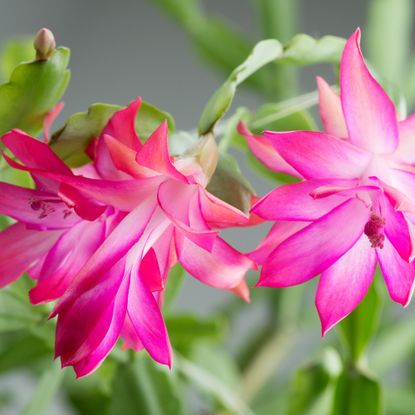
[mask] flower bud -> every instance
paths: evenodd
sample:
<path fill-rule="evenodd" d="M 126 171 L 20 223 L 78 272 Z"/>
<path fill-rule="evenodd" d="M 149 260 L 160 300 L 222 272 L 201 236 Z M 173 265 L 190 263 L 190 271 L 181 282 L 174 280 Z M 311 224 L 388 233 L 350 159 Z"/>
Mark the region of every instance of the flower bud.
<path fill-rule="evenodd" d="M 208 180 L 211 178 L 216 169 L 218 161 L 218 150 L 214 135 L 210 133 L 205 136 L 201 139 L 199 143 L 198 148 L 196 155 L 197 160 Z"/>
<path fill-rule="evenodd" d="M 35 37 L 34 42 L 34 47 L 36 51 L 36 60 L 47 60 L 52 54 L 56 47 L 56 42 L 53 34 L 50 30 L 46 28 L 41 28 L 38 32 Z"/>

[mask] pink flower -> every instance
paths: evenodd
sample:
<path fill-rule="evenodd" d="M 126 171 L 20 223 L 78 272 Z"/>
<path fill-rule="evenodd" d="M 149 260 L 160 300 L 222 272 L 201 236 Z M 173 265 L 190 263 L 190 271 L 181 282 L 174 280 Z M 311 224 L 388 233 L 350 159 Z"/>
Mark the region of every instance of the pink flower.
<path fill-rule="evenodd" d="M 268 167 L 297 176 L 303 181 L 277 188 L 261 199 L 252 209 L 254 213 L 265 219 L 277 221 L 264 241 L 251 256 L 263 265 L 258 286 L 285 287 L 303 283 L 321 273 L 316 299 L 316 303 L 322 324 L 323 334 L 352 311 L 364 297 L 372 281 L 377 262 L 379 264 L 392 300 L 407 305 L 412 294 L 415 271 L 412 261 L 414 257 L 415 187 L 415 116 L 399 122 L 392 102 L 367 69 L 359 47 L 360 33 L 358 29 L 348 40 L 342 56 L 340 72 L 340 98 L 322 79 L 318 79 L 321 118 L 326 132 L 297 131 L 280 133 L 276 132 L 265 132 L 265 137 L 255 137 L 241 124 L 238 130 L 246 136 L 253 153 Z"/>
<path fill-rule="evenodd" d="M 255 268 L 253 261 L 238 252 L 218 236 L 218 229 L 247 224 L 248 218 L 245 214 L 215 197 L 205 189 L 208 178 L 205 171 L 211 171 L 211 156 L 215 156 L 215 143 L 207 139 L 195 150 L 184 157 L 172 158 L 169 153 L 167 139 L 167 124 L 163 123 L 142 146 L 134 128 L 135 117 L 141 101 L 139 99 L 114 115 L 95 144 L 89 149 L 94 163 L 87 167 L 90 178 L 51 170 L 35 171 L 41 178 L 60 182 L 60 195 L 69 203 L 75 203 L 72 192 L 75 187 L 85 196 L 109 207 L 123 217 L 112 224 L 112 231 L 75 277 L 74 281 L 55 307 L 53 314 L 58 316 L 56 344 L 56 353 L 61 359 L 63 366 L 72 365 L 78 376 L 87 375 L 97 367 L 111 350 L 120 336 L 128 347 L 138 350 L 145 348 L 156 361 L 170 366 L 172 359 L 170 343 L 160 308 L 167 277 L 172 265 L 178 262 L 193 276 L 209 286 L 234 291 L 247 300 L 249 292 L 244 281 L 245 272 Z"/>

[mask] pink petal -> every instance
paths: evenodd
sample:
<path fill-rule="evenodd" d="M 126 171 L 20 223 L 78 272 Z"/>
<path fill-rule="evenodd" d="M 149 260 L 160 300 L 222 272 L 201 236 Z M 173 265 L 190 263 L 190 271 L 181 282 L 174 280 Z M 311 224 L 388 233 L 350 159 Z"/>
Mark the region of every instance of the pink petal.
<path fill-rule="evenodd" d="M 329 267 L 354 245 L 363 233 L 364 227 L 369 217 L 369 210 L 359 199 L 350 199 L 330 212 L 293 235 L 276 247 L 263 266 L 258 286 L 285 287 L 300 284 L 312 278 Z"/>
<path fill-rule="evenodd" d="M 253 262 L 246 256 L 237 251 L 220 238 L 216 238 L 215 243 L 211 252 L 206 251 L 179 234 L 176 234 L 176 248 L 178 259 L 182 265 L 191 275 L 205 284 L 216 288 L 225 289 L 229 289 L 236 288 L 242 282 L 247 271 L 256 268 Z"/>
<path fill-rule="evenodd" d="M 253 259 L 256 263 L 260 264 L 264 264 L 271 253 L 278 245 L 291 236 L 296 233 L 310 224 L 310 222 L 292 221 L 277 221 L 272 227 L 268 234 L 265 238 L 254 251 L 249 254 L 249 257 Z"/>
<path fill-rule="evenodd" d="M 403 121 L 400 122 L 398 126 L 399 132 L 399 144 L 393 155 L 394 160 L 404 163 L 411 164 L 411 165 L 415 164 L 415 114 L 413 114 Z"/>
<path fill-rule="evenodd" d="M 317 290 L 316 303 L 322 326 L 322 334 L 324 335 L 336 324 L 352 312 L 364 298 L 372 282 L 377 262 L 375 249 L 371 248 L 368 238 L 363 234 L 355 245 L 331 266 L 322 273 Z"/>
<path fill-rule="evenodd" d="M 170 157 L 168 145 L 168 125 L 166 121 L 163 122 L 152 134 L 147 140 L 137 155 L 137 161 L 140 165 L 148 168 L 158 173 L 170 176 L 184 182 L 188 181 L 174 166 Z"/>
<path fill-rule="evenodd" d="M 340 179 L 344 178 L 349 179 L 360 177 L 368 165 L 371 159 L 371 154 L 341 139 L 323 133 L 307 131 L 296 131 L 279 133 L 275 132 L 264 132 L 265 136 L 269 138 L 275 148 L 284 159 L 294 168 L 307 179 L 319 179 L 336 178 Z"/>
<path fill-rule="evenodd" d="M 76 295 L 72 295 L 71 301 L 66 309 L 59 311 L 56 334 L 56 345 L 55 343 L 56 357 L 61 357 L 62 365 L 65 366 L 72 365 L 80 361 L 95 351 L 105 338 L 110 328 L 115 310 L 116 300 L 119 294 L 123 292 L 124 263 L 121 261 L 112 268 L 98 276 L 95 276 L 95 284 L 88 289 Z M 121 320 L 124 321 L 124 315 Z"/>
<path fill-rule="evenodd" d="M 154 205 L 152 201 L 147 201 L 128 214 L 117 226 L 88 261 L 75 278 L 71 287 L 64 295 L 53 311 L 52 316 L 65 310 L 70 304 L 72 300 L 94 286 L 97 276 L 105 272 L 126 255 L 129 250 L 135 245 L 142 235 L 154 211 Z"/>
<path fill-rule="evenodd" d="M 107 147 L 113 163 L 115 168 L 125 173 L 130 177 L 140 178 L 154 175 L 151 170 L 146 168 L 139 165 L 136 160 L 137 152 L 124 144 L 120 141 L 113 137 L 106 134 L 103 138 Z"/>
<path fill-rule="evenodd" d="M 404 261 L 386 237 L 385 237 L 383 249 L 377 249 L 377 255 L 382 273 L 391 298 L 404 306 L 407 306 L 412 296 L 415 274 L 415 269 L 414 262 L 410 263 Z"/>
<path fill-rule="evenodd" d="M 95 155 L 94 159 L 96 168 L 102 177 L 106 179 L 115 180 L 125 179 L 129 176 L 117 169 L 111 156 L 105 136 L 110 136 L 132 151 L 136 153 L 142 146 L 135 130 L 135 120 L 137 112 L 141 104 L 141 98 L 137 98 L 137 100 L 132 102 L 130 105 L 114 114 L 102 132 L 96 143 Z"/>
<path fill-rule="evenodd" d="M 136 117 L 142 102 L 141 98 L 139 96 L 136 100 L 131 102 L 127 107 L 116 112 L 109 121 L 102 132 L 101 136 L 108 135 L 113 137 L 120 141 L 120 142 L 133 150 L 138 151 L 142 146 L 139 138 L 136 133 L 135 124 Z"/>
<path fill-rule="evenodd" d="M 52 178 L 77 189 L 86 195 L 104 204 L 110 205 L 123 211 L 130 211 L 152 195 L 156 196 L 156 192 L 162 178 L 156 177 L 141 179 L 119 180 L 119 181 L 91 179 L 79 176 L 64 176 L 47 172 L 41 174 Z M 61 186 L 60 195 L 66 197 L 66 188 Z M 67 199 L 71 200 L 71 194 Z"/>
<path fill-rule="evenodd" d="M 194 242 L 205 249 L 210 251 L 218 233 L 218 232 L 208 228 L 205 223 L 190 223 L 190 217 L 189 206 L 191 201 L 194 196 L 198 197 L 198 185 L 192 185 L 172 180 L 167 180 L 159 186 L 158 197 L 158 202 L 161 209 L 167 216 L 181 233 Z"/>
<path fill-rule="evenodd" d="M 123 348 L 127 348 L 132 349 L 136 351 L 141 351 L 144 347 L 136 331 L 135 330 L 130 318 L 129 318 L 128 314 L 126 314 L 125 321 L 121 332 L 121 336 L 125 343 Z"/>
<path fill-rule="evenodd" d="M 57 299 L 66 291 L 75 276 L 81 268 L 93 254 L 102 242 L 105 235 L 105 223 L 100 221 L 92 222 L 83 221 L 64 233 L 49 252 L 43 264 L 42 270 L 40 271 L 38 283 L 30 292 L 30 299 L 33 304 L 43 303 Z"/>
<path fill-rule="evenodd" d="M 61 231 L 40 231 L 27 229 L 25 225 L 21 223 L 17 223 L 0 232 L 0 288 L 12 282 L 26 271 L 45 255 L 45 254 L 54 244 L 61 234 Z"/>
<path fill-rule="evenodd" d="M 345 201 L 344 197 L 335 196 L 320 199 L 316 199 L 311 196 L 312 191 L 328 182 L 321 180 L 315 180 L 313 181 L 306 181 L 282 186 L 275 189 L 258 201 L 252 208 L 252 212 L 265 219 L 272 220 L 280 220 L 311 221 L 319 218 L 325 215 L 337 206 Z"/>
<path fill-rule="evenodd" d="M 317 77 L 317 81 L 319 98 L 319 110 L 321 119 L 324 127 L 324 131 L 328 134 L 343 138 L 348 136 L 342 109 L 340 98 L 336 92 L 331 88 L 323 78 Z"/>
<path fill-rule="evenodd" d="M 200 210 L 204 219 L 211 227 L 218 228 L 224 228 L 241 225 L 247 225 L 249 219 L 248 216 L 238 209 L 216 197 L 203 188 L 199 186 L 199 198 Z"/>
<path fill-rule="evenodd" d="M 243 122 L 240 122 L 237 127 L 239 134 L 243 135 L 247 141 L 249 148 L 258 160 L 271 170 L 288 174 L 298 177 L 302 176 L 281 157 L 266 137 L 253 135 L 248 129 Z"/>
<path fill-rule="evenodd" d="M 115 345 L 120 335 L 126 315 L 127 303 L 128 297 L 129 279 L 125 277 L 120 288 L 116 295 L 111 323 L 105 336 L 97 348 L 90 353 L 84 358 L 74 364 L 74 368 L 77 378 L 80 378 L 88 375 L 98 368 L 101 363 L 107 356 Z"/>
<path fill-rule="evenodd" d="M 398 145 L 398 136 L 397 117 L 393 103 L 376 80 L 372 77 L 365 64 L 360 48 L 360 30 L 358 29 L 349 39 L 346 44 L 341 61 L 340 72 L 341 99 L 345 118 L 349 134 L 350 141 L 362 148 L 377 154 L 392 153 Z"/>
<path fill-rule="evenodd" d="M 172 361 L 172 351 L 166 327 L 158 304 L 153 295 L 141 278 L 138 271 L 136 262 L 131 273 L 130 287 L 128 299 L 128 306 L 127 313 L 135 330 L 143 345 L 153 359 L 160 363 L 171 367 Z"/>
<path fill-rule="evenodd" d="M 30 168 L 53 171 L 57 173 L 71 175 L 72 173 L 70 169 L 64 163 L 51 149 L 47 144 L 43 143 L 21 131 L 16 129 L 15 129 L 1 137 L 5 146 L 25 165 Z"/>
<path fill-rule="evenodd" d="M 404 260 L 408 262 L 412 254 L 412 243 L 408 224 L 406 219 L 402 212 L 395 211 L 391 202 L 387 195 L 385 195 L 385 201 L 382 213 L 385 219 L 385 225 L 384 230 L 387 237 L 399 254 Z"/>

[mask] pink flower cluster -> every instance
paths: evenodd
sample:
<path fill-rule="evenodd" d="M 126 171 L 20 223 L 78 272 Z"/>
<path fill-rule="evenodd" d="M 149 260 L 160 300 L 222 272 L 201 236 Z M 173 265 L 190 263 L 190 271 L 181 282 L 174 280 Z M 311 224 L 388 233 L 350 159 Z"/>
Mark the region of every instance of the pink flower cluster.
<path fill-rule="evenodd" d="M 167 123 L 162 123 L 143 145 L 136 134 L 134 124 L 141 100 L 137 100 L 115 114 L 88 150 L 93 162 L 72 172 L 47 145 L 15 129 L 2 137 L 2 142 L 14 156 L 3 155 L 11 166 L 29 172 L 37 188 L 31 189 L 0 183 L 0 213 L 12 217 L 16 222 L 0 233 L 0 287 L 9 284 L 25 272 L 37 282 L 29 295 L 33 304 L 57 301 L 52 314 L 57 317 L 56 354 L 65 366 L 72 365 L 78 376 L 85 376 L 98 367 L 121 337 L 127 347 L 137 350 L 145 349 L 157 361 L 170 367 L 172 360 L 171 346 L 161 311 L 169 271 L 178 261 L 188 273 L 209 286 L 232 291 L 248 301 L 249 293 L 243 278 L 247 271 L 262 265 L 258 286 L 286 287 L 303 283 L 321 273 L 316 302 L 324 333 L 351 312 L 366 295 L 378 263 L 392 299 L 404 305 L 410 301 L 414 284 L 415 200 L 415 116 L 401 121 L 391 100 L 367 69 L 359 47 L 360 33 L 358 29 L 347 42 L 340 63 L 340 98 L 323 79 L 318 79 L 320 110 L 324 131 L 265 132 L 263 136 L 253 136 L 242 123 L 239 128 L 256 157 L 271 169 L 298 177 L 298 182 L 278 187 L 253 205 L 252 214 L 276 222 L 260 246 L 248 255 L 241 254 L 218 236 L 219 229 L 252 224 L 248 216 L 206 191 L 216 144 L 206 137 L 196 149 L 181 157 L 172 157 L 169 152 Z M 53 115 L 46 120 L 48 131 Z"/>

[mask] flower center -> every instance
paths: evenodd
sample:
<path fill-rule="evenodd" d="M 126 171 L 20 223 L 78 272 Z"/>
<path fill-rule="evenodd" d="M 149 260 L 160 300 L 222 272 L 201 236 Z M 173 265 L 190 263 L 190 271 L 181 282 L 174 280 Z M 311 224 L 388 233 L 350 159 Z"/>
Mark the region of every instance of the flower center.
<path fill-rule="evenodd" d="M 367 236 L 371 244 L 371 248 L 383 248 L 383 242 L 385 238 L 384 231 L 385 220 L 380 216 L 376 213 L 372 212 L 369 220 L 366 224 L 364 230 L 365 235 Z"/>
<path fill-rule="evenodd" d="M 39 219 L 44 219 L 50 214 L 56 212 L 58 206 L 56 205 L 61 203 L 61 200 L 57 199 L 30 199 L 29 204 L 31 209 L 39 212 Z M 66 219 L 73 212 L 67 208 L 62 210 L 63 218 Z"/>

